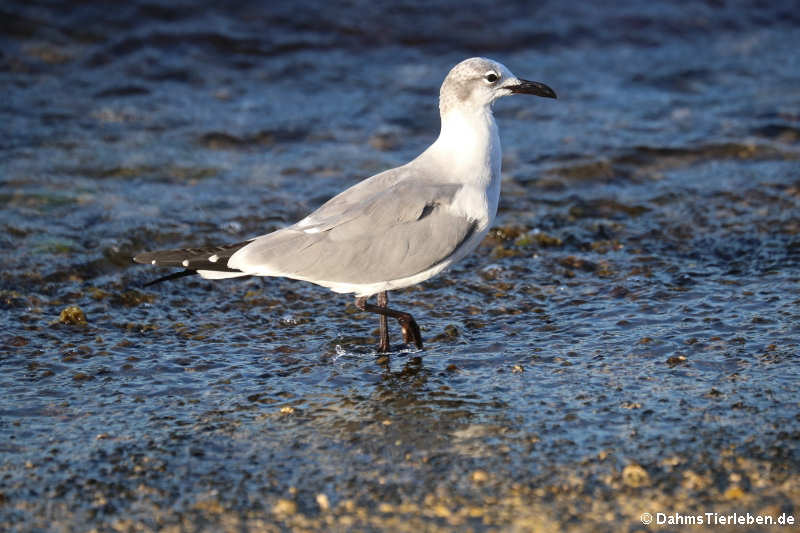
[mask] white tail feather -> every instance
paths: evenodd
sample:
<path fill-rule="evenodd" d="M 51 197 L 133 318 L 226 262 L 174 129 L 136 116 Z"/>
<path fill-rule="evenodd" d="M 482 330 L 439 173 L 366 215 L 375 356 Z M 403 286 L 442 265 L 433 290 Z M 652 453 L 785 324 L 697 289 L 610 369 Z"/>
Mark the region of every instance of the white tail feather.
<path fill-rule="evenodd" d="M 206 279 L 224 279 L 245 276 L 249 274 L 241 272 L 215 271 L 206 270 L 197 270 L 197 273 L 202 277 Z"/>

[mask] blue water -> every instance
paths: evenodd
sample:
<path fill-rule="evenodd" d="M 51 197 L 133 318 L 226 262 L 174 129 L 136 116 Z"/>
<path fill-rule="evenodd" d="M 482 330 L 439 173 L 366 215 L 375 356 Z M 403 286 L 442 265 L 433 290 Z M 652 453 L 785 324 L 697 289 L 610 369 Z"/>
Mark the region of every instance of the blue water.
<path fill-rule="evenodd" d="M 283 527 L 329 530 L 468 530 L 617 531 L 640 527 L 639 515 L 660 501 L 665 512 L 799 512 L 796 505 L 800 414 L 797 397 L 800 284 L 800 19 L 793 3 L 710 2 L 687 5 L 634 1 L 605 4 L 440 2 L 243 4 L 235 8 L 214 3 L 38 4 L 11 1 L 0 6 L 0 204 L 0 318 L 0 528 L 13 531 L 156 530 L 260 530 Z M 347 186 L 418 155 L 438 134 L 437 89 L 451 65 L 475 54 L 498 59 L 522 78 L 544 81 L 560 99 L 506 98 L 494 105 L 503 144 L 503 190 L 497 227 L 476 252 L 436 279 L 392 295 L 392 305 L 415 313 L 427 346 L 423 352 L 399 348 L 387 359 L 377 357 L 376 318 L 357 311 L 349 297 L 279 278 L 212 282 L 188 278 L 144 289 L 161 271 L 130 264 L 128 257 L 143 250 L 234 242 L 292 223 Z M 81 307 L 86 326 L 58 323 L 67 306 Z M 638 465 L 648 477 L 631 480 Z"/>

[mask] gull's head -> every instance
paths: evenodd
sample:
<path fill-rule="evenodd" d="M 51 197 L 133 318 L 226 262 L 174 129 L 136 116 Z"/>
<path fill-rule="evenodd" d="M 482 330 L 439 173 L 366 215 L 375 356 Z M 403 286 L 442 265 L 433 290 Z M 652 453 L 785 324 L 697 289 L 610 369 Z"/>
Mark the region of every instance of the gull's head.
<path fill-rule="evenodd" d="M 440 110 L 444 114 L 453 109 L 478 110 L 490 107 L 493 102 L 500 97 L 512 94 L 529 94 L 543 97 L 556 98 L 555 92 L 547 85 L 518 78 L 506 67 L 500 63 L 486 58 L 477 57 L 464 60 L 451 69 L 443 83 L 440 92 Z"/>

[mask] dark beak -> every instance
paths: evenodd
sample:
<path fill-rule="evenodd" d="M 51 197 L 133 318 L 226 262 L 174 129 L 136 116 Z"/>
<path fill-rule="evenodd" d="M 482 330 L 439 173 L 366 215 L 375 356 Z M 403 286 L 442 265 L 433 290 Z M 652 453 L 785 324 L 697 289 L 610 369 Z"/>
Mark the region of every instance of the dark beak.
<path fill-rule="evenodd" d="M 514 94 L 528 94 L 550 98 L 557 98 L 555 91 L 548 86 L 542 83 L 520 79 L 519 80 L 519 84 L 505 87 L 508 89 Z"/>

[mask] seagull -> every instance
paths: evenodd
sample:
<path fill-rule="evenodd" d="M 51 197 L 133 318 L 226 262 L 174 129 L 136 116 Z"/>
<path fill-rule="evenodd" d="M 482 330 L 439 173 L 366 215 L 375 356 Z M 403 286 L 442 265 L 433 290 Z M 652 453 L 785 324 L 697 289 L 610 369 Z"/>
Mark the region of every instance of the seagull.
<path fill-rule="evenodd" d="M 488 233 L 497 213 L 501 181 L 501 145 L 492 107 L 494 101 L 506 95 L 526 94 L 555 99 L 557 94 L 545 84 L 518 78 L 500 62 L 476 56 L 454 65 L 442 83 L 439 99 L 441 131 L 436 141 L 410 163 L 373 175 L 338 194 L 300 221 L 288 227 L 238 243 L 214 247 L 177 249 L 140 253 L 131 259 L 136 263 L 185 269 L 154 280 L 151 284 L 194 274 L 213 280 L 246 276 L 284 277 L 311 282 L 339 293 L 354 293 L 356 308 L 379 315 L 380 337 L 378 353 L 389 352 L 388 317 L 398 321 L 405 343 L 423 349 L 420 328 L 411 314 L 388 307 L 388 291 L 415 285 L 435 276 L 474 250 Z M 376 294 L 377 306 L 367 300 Z"/>

